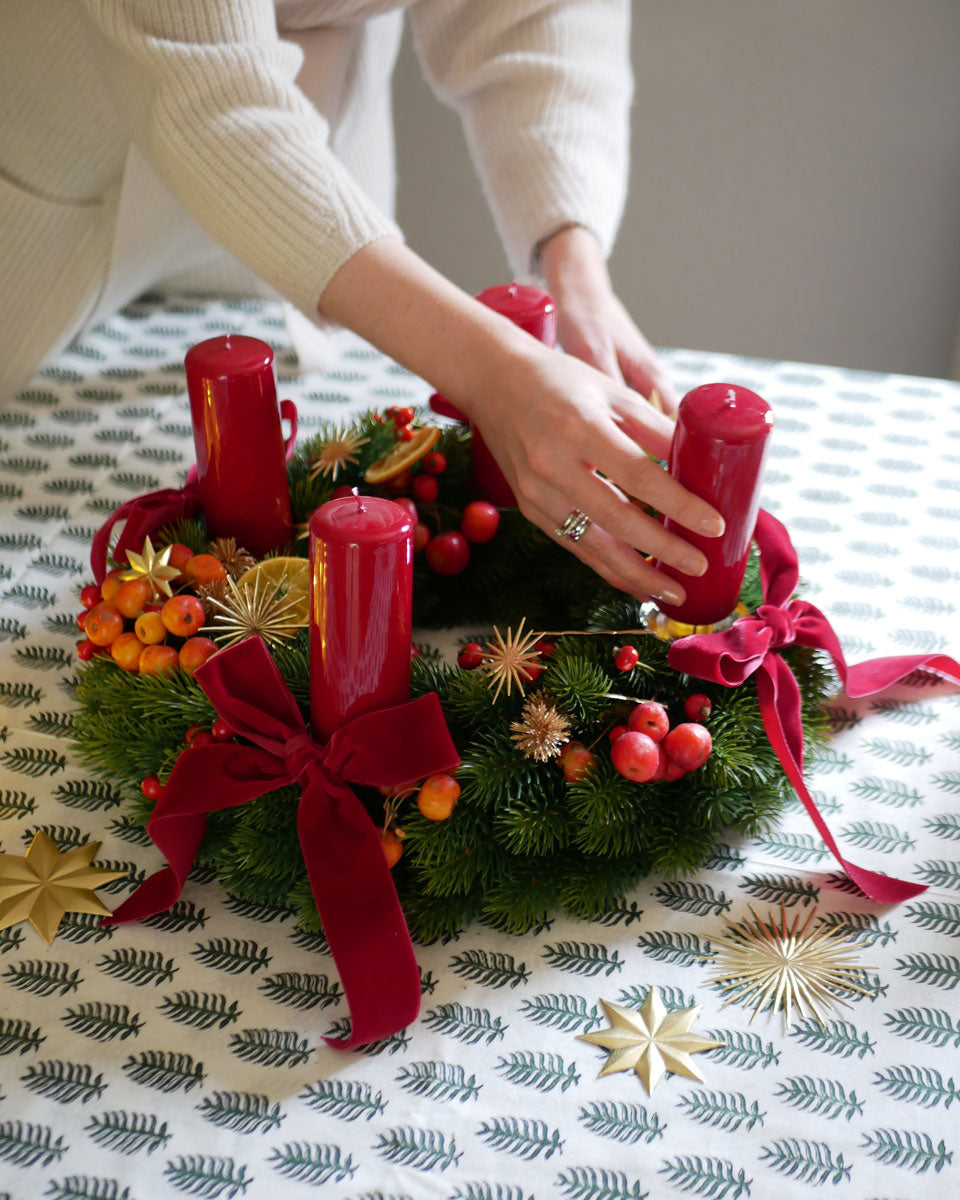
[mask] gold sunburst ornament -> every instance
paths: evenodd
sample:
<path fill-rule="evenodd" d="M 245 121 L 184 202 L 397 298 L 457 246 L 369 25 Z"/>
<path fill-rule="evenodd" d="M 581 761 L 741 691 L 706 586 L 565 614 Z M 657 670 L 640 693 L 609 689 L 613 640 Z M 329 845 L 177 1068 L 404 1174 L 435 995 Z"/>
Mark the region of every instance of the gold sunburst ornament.
<path fill-rule="evenodd" d="M 712 980 L 726 997 L 724 1005 L 736 1002 L 754 1005 L 750 1021 L 765 1008 L 784 1011 L 786 1025 L 790 1025 L 792 1008 L 796 1007 L 801 1017 L 808 1013 L 822 1024 L 823 1019 L 818 1005 L 849 1004 L 842 993 L 856 992 L 868 994 L 856 981 L 865 969 L 853 959 L 857 948 L 845 939 L 841 928 L 810 928 L 817 908 L 812 909 L 801 927 L 799 913 L 790 924 L 781 902 L 779 921 L 773 911 L 763 920 L 750 905 L 751 918 L 734 923 L 726 919 L 729 932 L 713 939 L 715 973 Z"/>
<path fill-rule="evenodd" d="M 649 1095 L 668 1072 L 703 1082 L 703 1078 L 690 1056 L 694 1054 L 720 1047 L 723 1043 L 691 1033 L 691 1027 L 701 1011 L 701 1005 L 672 1011 L 666 1009 L 657 989 L 649 988 L 639 1010 L 633 1010 L 601 999 L 601 1004 L 612 1025 L 606 1029 L 579 1035 L 579 1039 L 600 1046 L 611 1053 L 600 1071 L 600 1077 L 621 1071 L 634 1070 Z"/>
<path fill-rule="evenodd" d="M 311 460 L 310 478 L 314 479 L 318 475 L 329 476 L 332 482 L 336 481 L 339 472 L 346 466 L 358 462 L 358 449 L 369 441 L 369 437 L 363 437 L 344 429 L 339 429 L 322 443 L 317 454 Z"/>
<path fill-rule="evenodd" d="M 120 578 L 125 581 L 144 579 L 151 588 L 151 599 L 156 599 L 161 594 L 172 598 L 171 581 L 180 575 L 179 569 L 168 564 L 172 546 L 167 546 L 158 552 L 154 548 L 149 535 L 145 538 L 141 553 L 126 549 L 129 567 L 121 573 Z"/>
<path fill-rule="evenodd" d="M 511 739 L 526 758 L 541 762 L 547 762 L 554 758 L 569 735 L 570 727 L 569 719 L 537 694 L 525 700 L 520 720 L 511 723 Z"/>
<path fill-rule="evenodd" d="M 225 581 L 226 591 L 223 601 L 209 594 L 205 599 L 216 611 L 212 621 L 211 636 L 224 649 L 251 636 L 260 636 L 266 643 L 275 645 L 294 636 L 306 624 L 300 611 L 302 596 L 286 591 L 284 574 L 274 580 L 258 574 L 251 583 L 240 585 L 228 576 Z"/>
<path fill-rule="evenodd" d="M 526 618 L 522 618 L 515 635 L 508 626 L 506 639 L 494 625 L 495 640 L 487 643 L 484 649 L 484 657 L 479 669 L 486 674 L 488 685 L 494 688 L 494 701 L 498 700 L 501 689 L 505 686 L 508 698 L 514 685 L 523 696 L 523 684 L 536 678 L 542 665 L 539 654 L 532 649 L 544 635 L 534 631 L 523 632 Z"/>

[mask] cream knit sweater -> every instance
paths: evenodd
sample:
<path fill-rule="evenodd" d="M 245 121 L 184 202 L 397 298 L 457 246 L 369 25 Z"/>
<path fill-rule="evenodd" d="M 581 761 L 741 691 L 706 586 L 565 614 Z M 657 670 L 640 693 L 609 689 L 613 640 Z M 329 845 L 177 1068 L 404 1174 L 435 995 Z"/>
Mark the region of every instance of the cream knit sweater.
<path fill-rule="evenodd" d="M 6 7 L 0 60 L 0 400 L 5 399 L 85 325 L 163 279 L 220 279 L 253 291 L 255 277 L 315 320 L 318 299 L 339 266 L 370 241 L 399 233 L 392 220 L 394 179 L 389 82 L 405 8 L 424 71 L 438 96 L 457 110 L 515 275 L 524 276 L 532 249 L 544 236 L 569 221 L 590 227 L 609 251 L 623 206 L 630 93 L 628 0 L 228 0 L 32 0 Z"/>

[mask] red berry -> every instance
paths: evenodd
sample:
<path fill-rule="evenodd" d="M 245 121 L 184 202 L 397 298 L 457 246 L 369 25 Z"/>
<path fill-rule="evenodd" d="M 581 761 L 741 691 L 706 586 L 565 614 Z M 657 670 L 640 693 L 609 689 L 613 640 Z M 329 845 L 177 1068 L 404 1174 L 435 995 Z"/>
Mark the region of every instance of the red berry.
<path fill-rule="evenodd" d="M 614 768 L 625 778 L 641 783 L 650 780 L 657 770 L 659 759 L 659 752 L 656 743 L 643 732 L 629 731 L 622 735 L 611 745 L 611 758 Z"/>
<path fill-rule="evenodd" d="M 619 723 L 610 730 L 608 736 L 611 743 L 615 742 L 620 736 L 628 731 L 628 726 Z"/>
<path fill-rule="evenodd" d="M 478 544 L 489 542 L 496 534 L 500 521 L 500 514 L 498 509 L 487 501 L 480 500 L 469 503 L 465 508 L 461 522 L 461 531 L 468 541 Z"/>
<path fill-rule="evenodd" d="M 341 485 L 336 487 L 331 494 L 331 499 L 345 498 L 354 495 L 354 488 L 349 485 Z"/>
<path fill-rule="evenodd" d="M 632 670 L 636 665 L 639 659 L 639 654 L 637 648 L 631 645 L 625 645 L 620 648 L 615 657 L 614 661 L 617 669 L 624 672 Z"/>
<path fill-rule="evenodd" d="M 467 566 L 470 556 L 469 545 L 461 533 L 454 531 L 449 531 L 432 537 L 427 544 L 424 552 L 428 566 L 437 574 L 449 576 L 460 574 Z"/>
<path fill-rule="evenodd" d="M 681 777 L 687 773 L 685 769 L 677 764 L 668 757 L 667 762 L 667 766 L 663 777 L 665 781 L 673 781 Z"/>
<path fill-rule="evenodd" d="M 702 721 L 709 717 L 712 710 L 712 703 L 706 695 L 698 693 L 690 696 L 684 702 L 685 715 L 692 721 Z"/>
<path fill-rule="evenodd" d="M 230 740 L 234 735 L 234 731 L 223 718 L 218 718 L 214 723 L 211 729 L 212 738 L 216 742 L 225 742 Z"/>
<path fill-rule="evenodd" d="M 653 782 L 666 780 L 667 772 L 671 765 L 671 761 L 664 750 L 663 743 L 657 743 L 658 755 L 658 760 L 657 767 L 650 780 Z"/>
<path fill-rule="evenodd" d="M 414 529 L 413 547 L 416 554 L 422 551 L 430 540 L 431 535 L 429 527 L 425 524 L 421 522 L 416 522 Z"/>
<path fill-rule="evenodd" d="M 89 584 L 82 589 L 80 593 L 80 601 L 84 609 L 89 609 L 95 606 L 101 600 L 100 588 L 94 584 Z"/>
<path fill-rule="evenodd" d="M 542 673 L 543 668 L 542 664 L 532 663 L 528 663 L 521 669 L 526 677 L 525 682 L 535 682 Z"/>
<path fill-rule="evenodd" d="M 436 451 L 432 451 L 423 459 L 423 468 L 428 474 L 436 476 L 443 474 L 447 467 L 447 461 L 445 456 L 442 452 Z"/>
<path fill-rule="evenodd" d="M 189 727 L 185 733 L 184 738 L 187 745 L 191 745 L 197 734 L 202 731 L 204 727 L 198 723 Z"/>
<path fill-rule="evenodd" d="M 411 644 L 411 653 L 410 655 L 411 659 L 415 659 L 419 658 L 423 656 L 422 652 L 420 648 L 414 644 Z"/>
<path fill-rule="evenodd" d="M 391 419 L 395 419 L 399 410 L 398 411 L 398 406 L 389 406 L 385 411 L 385 416 Z"/>
<path fill-rule="evenodd" d="M 77 616 L 77 625 L 80 630 L 83 630 L 85 625 L 87 613 L 88 610 L 82 610 Z"/>
<path fill-rule="evenodd" d="M 461 669 L 468 670 L 473 670 L 480 666 L 483 661 L 484 652 L 480 644 L 473 642 L 468 642 L 461 647 L 458 653 L 457 659 L 458 665 Z"/>
<path fill-rule="evenodd" d="M 94 655 L 96 648 L 89 639 L 85 639 L 76 643 L 77 657 L 82 661 L 89 661 Z"/>
<path fill-rule="evenodd" d="M 395 439 L 401 442 L 410 441 L 413 437 L 413 428 L 408 424 L 397 424 L 395 431 Z"/>
<path fill-rule="evenodd" d="M 412 487 L 415 498 L 419 501 L 429 503 L 436 500 L 439 492 L 439 486 L 435 476 L 428 474 L 421 474 L 414 477 Z"/>
<path fill-rule="evenodd" d="M 556 652 L 556 643 L 542 639 L 536 645 L 535 650 L 542 658 L 549 658 Z"/>
<path fill-rule="evenodd" d="M 383 482 L 383 487 L 391 493 L 396 494 L 405 492 L 412 482 L 412 476 L 409 469 L 405 468 L 400 472 Z"/>
<path fill-rule="evenodd" d="M 653 742 L 659 742 L 666 736 L 670 727 L 668 714 L 662 705 L 653 701 L 644 701 L 633 709 L 629 715 L 628 722 L 630 730 L 645 733 Z"/>
<path fill-rule="evenodd" d="M 395 421 L 398 426 L 409 426 L 413 420 L 415 415 L 413 407 L 405 406 L 403 407 L 398 407 L 395 411 L 394 417 Z"/>
<path fill-rule="evenodd" d="M 149 775 L 142 780 L 141 786 L 141 790 L 144 796 L 151 800 L 155 801 L 159 799 L 162 793 L 163 787 L 155 775 Z"/>
<path fill-rule="evenodd" d="M 211 732 L 204 730 L 199 730 L 192 738 L 189 743 L 191 748 L 198 748 L 211 745 L 215 742 Z"/>
<path fill-rule="evenodd" d="M 566 781 L 575 782 L 583 779 L 592 769 L 596 762 L 596 758 L 590 750 L 578 741 L 568 741 L 561 749 L 558 756 Z"/>
<path fill-rule="evenodd" d="M 677 726 L 669 732 L 664 740 L 664 747 L 671 760 L 685 771 L 695 770 L 706 762 L 712 752 L 712 739 L 708 730 L 702 725 L 695 723 L 685 723 Z"/>

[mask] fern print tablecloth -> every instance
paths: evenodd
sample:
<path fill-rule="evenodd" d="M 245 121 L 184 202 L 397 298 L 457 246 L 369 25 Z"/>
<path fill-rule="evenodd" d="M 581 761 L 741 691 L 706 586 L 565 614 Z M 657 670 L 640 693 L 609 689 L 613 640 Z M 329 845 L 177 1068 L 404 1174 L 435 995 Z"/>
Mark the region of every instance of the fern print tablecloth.
<path fill-rule="evenodd" d="M 322 1196 L 342 1200 L 631 1200 L 693 1196 L 724 1200 L 839 1192 L 851 1200 L 909 1200 L 960 1195 L 960 991 L 960 697 L 918 676 L 891 695 L 832 708 L 837 737 L 810 780 L 826 819 L 855 860 L 928 883 L 920 898 L 885 910 L 852 893 L 797 803 L 770 836 L 722 844 L 695 879 L 645 882 L 600 923 L 558 919 L 519 939 L 476 925 L 451 942 L 418 948 L 423 988 L 422 1016 L 410 1029 L 361 1053 L 337 1054 L 320 1041 L 345 1026 L 343 995 L 323 938 L 297 934 L 287 913 L 242 906 L 199 878 L 170 912 L 142 925 L 100 930 L 94 918 L 69 916 L 49 950 L 27 923 L 0 932 L 0 1200 L 160 1200 Z M 87 777 L 69 753 L 75 619 L 93 529 L 126 497 L 181 481 L 193 455 L 182 362 L 191 343 L 231 330 L 264 338 L 277 348 L 282 394 L 297 400 L 302 432 L 370 406 L 424 401 L 428 388 L 357 340 L 343 339 L 331 370 L 299 377 L 277 305 L 143 299 L 75 344 L 0 413 L 0 828 L 3 851 L 20 854 L 41 826 L 63 848 L 100 839 L 99 864 L 131 872 L 100 892 L 112 907 L 159 862 L 110 786 Z M 831 617 L 852 662 L 871 655 L 960 648 L 960 386 L 942 382 L 674 350 L 665 355 L 680 388 L 725 379 L 752 387 L 771 401 L 778 418 L 764 501 L 793 532 L 808 595 Z M 782 905 L 853 938 L 863 958 L 862 989 L 821 1025 L 724 1007 L 703 958 L 730 920 Z M 632 1073 L 597 1078 L 605 1053 L 575 1037 L 605 1025 L 600 998 L 636 1007 L 653 984 L 670 1007 L 704 1005 L 694 1030 L 724 1044 L 696 1057 L 706 1084 L 670 1075 L 649 1098 Z"/>

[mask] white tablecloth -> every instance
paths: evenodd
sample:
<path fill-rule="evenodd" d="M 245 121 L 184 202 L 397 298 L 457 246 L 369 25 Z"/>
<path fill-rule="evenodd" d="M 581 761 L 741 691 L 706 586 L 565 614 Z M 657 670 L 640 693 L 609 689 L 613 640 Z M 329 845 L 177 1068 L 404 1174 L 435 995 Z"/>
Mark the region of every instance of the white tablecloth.
<path fill-rule="evenodd" d="M 322 939 L 298 935 L 288 914 L 247 909 L 209 884 L 191 883 L 172 912 L 143 925 L 100 930 L 93 918 L 68 917 L 50 949 L 27 923 L 0 932 L 0 1197 L 4 1200 L 155 1200 L 185 1196 L 493 1200 L 804 1196 L 835 1187 L 852 1200 L 960 1195 L 960 992 L 960 696 L 921 677 L 883 698 L 835 704 L 836 739 L 809 782 L 842 847 L 858 862 L 930 884 L 927 893 L 898 907 L 881 908 L 851 890 L 797 803 L 769 836 L 728 840 L 695 879 L 646 882 L 600 923 L 557 918 L 535 934 L 512 938 L 475 925 L 448 943 L 418 948 L 424 991 L 421 1019 L 387 1043 L 346 1055 L 324 1047 L 321 1035 L 342 1030 L 346 1006 Z M 297 400 L 304 434 L 328 417 L 425 399 L 427 387 L 359 342 L 344 340 L 334 370 L 297 377 L 276 305 L 143 300 L 71 347 L 0 415 L 0 826 L 3 851 L 20 855 L 38 827 L 63 847 L 100 839 L 99 865 L 129 867 L 135 881 L 159 865 L 157 854 L 125 816 L 117 790 L 86 775 L 68 752 L 76 622 L 92 532 L 121 500 L 181 481 L 193 455 L 181 360 L 190 344 L 229 329 L 264 338 L 277 348 L 282 394 Z M 850 659 L 939 649 L 960 654 L 960 386 L 943 382 L 674 350 L 665 355 L 681 389 L 714 379 L 744 383 L 768 398 L 778 416 L 764 503 L 789 525 L 799 552 L 806 594 L 832 618 Z M 724 1007 L 702 956 L 731 920 L 779 908 L 792 915 L 818 906 L 816 923 L 842 927 L 861 952 L 865 992 L 818 1024 Z M 725 1044 L 696 1058 L 706 1083 L 670 1075 L 649 1098 L 632 1073 L 597 1078 L 605 1054 L 575 1035 L 605 1025 L 600 998 L 635 1006 L 654 984 L 670 1006 L 704 1005 L 694 1029 Z M 133 885 L 124 879 L 100 893 L 112 907 Z"/>

